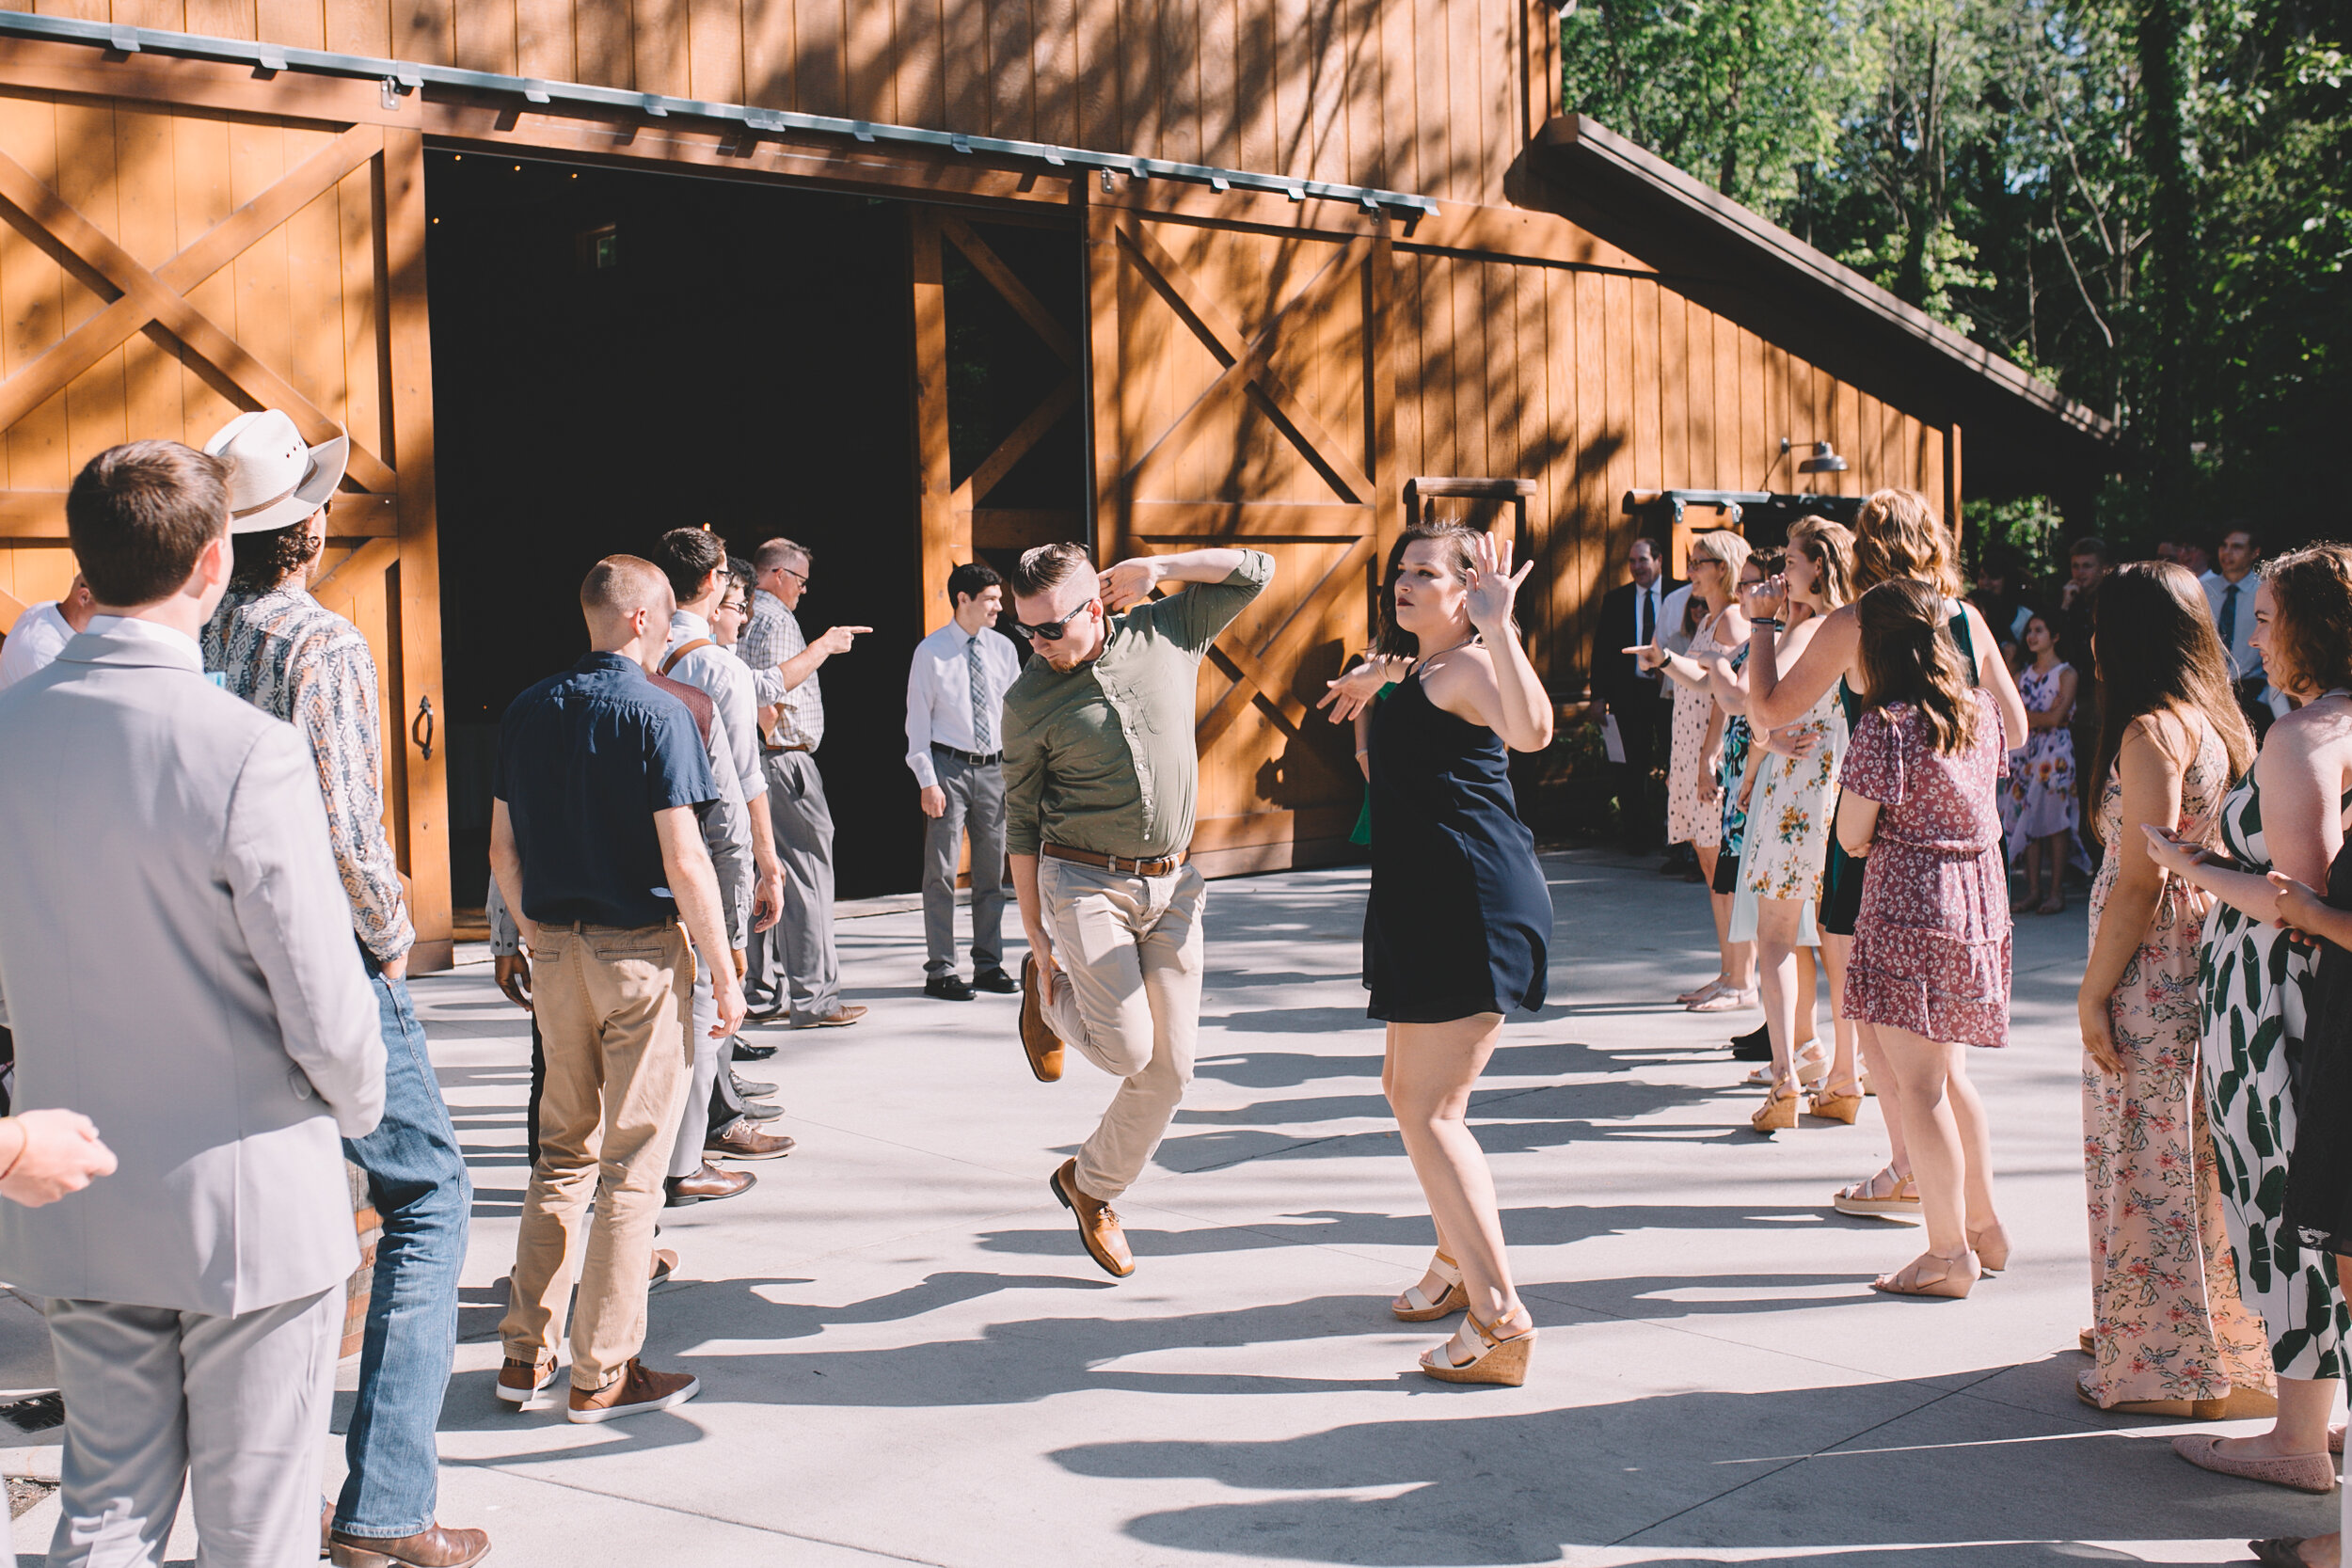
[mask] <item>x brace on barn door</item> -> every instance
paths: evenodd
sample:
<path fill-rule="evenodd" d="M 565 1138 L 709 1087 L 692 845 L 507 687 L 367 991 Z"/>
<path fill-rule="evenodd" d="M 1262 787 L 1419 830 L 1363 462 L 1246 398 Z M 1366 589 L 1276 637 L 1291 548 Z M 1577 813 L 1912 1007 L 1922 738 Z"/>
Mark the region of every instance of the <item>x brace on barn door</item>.
<path fill-rule="evenodd" d="M 13 158 L 0 151 L 0 213 L 109 304 L 0 386 L 0 431 L 9 428 L 151 323 L 176 340 L 227 395 L 258 407 L 278 407 L 288 412 L 313 444 L 329 438 L 342 428 L 190 301 L 187 294 L 383 150 L 381 128 L 355 125 L 157 269 L 149 269 Z M 397 478 L 374 453 L 354 439 L 347 471 L 353 483 L 389 499 Z M 15 515 L 4 526 L 8 533 L 27 528 L 64 533 L 61 496 L 54 516 Z M 389 533 L 393 528 L 379 504 L 365 531 Z M 335 532 L 343 536 L 354 531 L 339 516 Z"/>

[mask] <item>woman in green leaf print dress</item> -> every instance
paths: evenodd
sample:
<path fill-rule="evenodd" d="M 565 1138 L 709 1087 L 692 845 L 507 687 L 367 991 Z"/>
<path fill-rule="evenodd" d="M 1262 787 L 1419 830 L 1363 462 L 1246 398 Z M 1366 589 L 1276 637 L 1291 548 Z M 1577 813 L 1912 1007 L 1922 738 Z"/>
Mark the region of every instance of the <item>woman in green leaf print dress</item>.
<path fill-rule="evenodd" d="M 2150 852 L 2165 869 L 2212 895 L 2201 969 L 2203 1084 L 2242 1297 L 2264 1320 L 2278 1377 L 2278 1421 L 2273 1431 L 2251 1438 L 2178 1438 L 2175 1450 L 2203 1467 L 2324 1495 L 2336 1483 L 2327 1433 L 2335 1380 L 2344 1375 L 2345 1304 L 2332 1254 L 2304 1246 L 2285 1217 L 2285 1188 L 2296 1135 L 2296 1102 L 2315 946 L 2299 932 L 2280 929 L 2272 869 L 2309 886 L 2325 886 L 2352 807 L 2352 547 L 2321 545 L 2271 562 L 2256 594 L 2253 645 L 2263 656 L 2269 681 L 2302 705 L 2271 726 L 2250 775 L 2224 800 L 2220 827 L 2230 863 L 2209 861 L 2194 847 L 2150 827 Z"/>

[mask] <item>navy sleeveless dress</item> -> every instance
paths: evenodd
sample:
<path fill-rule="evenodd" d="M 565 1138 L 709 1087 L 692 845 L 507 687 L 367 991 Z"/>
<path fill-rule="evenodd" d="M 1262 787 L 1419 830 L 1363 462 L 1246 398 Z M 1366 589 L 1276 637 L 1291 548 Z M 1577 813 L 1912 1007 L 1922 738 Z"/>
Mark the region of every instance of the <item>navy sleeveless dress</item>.
<path fill-rule="evenodd" d="M 1444 711 L 1429 702 L 1416 671 L 1375 708 L 1370 734 L 1371 888 L 1363 936 L 1363 981 L 1371 995 L 1369 1017 L 1390 1022 L 1432 1023 L 1543 1005 L 1553 910 L 1529 831 L 1517 815 L 1503 742 L 1492 730 Z"/>

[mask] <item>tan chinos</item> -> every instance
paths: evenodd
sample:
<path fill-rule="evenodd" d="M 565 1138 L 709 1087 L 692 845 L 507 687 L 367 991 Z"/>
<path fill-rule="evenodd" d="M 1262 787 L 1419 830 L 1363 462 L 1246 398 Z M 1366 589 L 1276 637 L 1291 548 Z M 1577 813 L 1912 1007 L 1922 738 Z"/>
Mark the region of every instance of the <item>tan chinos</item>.
<path fill-rule="evenodd" d="M 592 1197 L 596 1216 L 580 1271 L 577 1315 L 572 1326 L 572 1386 L 589 1392 L 609 1385 L 642 1350 L 653 1238 L 683 1096 L 691 1080 L 692 1050 L 688 1035 L 693 969 L 684 930 L 675 924 L 630 929 L 596 926 L 543 927 L 533 957 L 534 1006 L 547 1068 L 540 1106 L 540 1150 L 525 1196 L 506 1317 L 501 1330 L 506 1356 L 522 1362 L 549 1360 L 563 1336 L 564 1305 L 572 1284 L 566 1263 Z"/>
<path fill-rule="evenodd" d="M 1077 1154 L 1075 1178 L 1081 1192 L 1107 1203 L 1143 1174 L 1192 1078 L 1202 981 L 1204 882 L 1189 863 L 1166 876 L 1144 878 L 1043 856 L 1039 863 L 1040 898 L 1059 971 L 1045 1018 L 1059 1038 L 1122 1082 L 1096 1130 Z"/>

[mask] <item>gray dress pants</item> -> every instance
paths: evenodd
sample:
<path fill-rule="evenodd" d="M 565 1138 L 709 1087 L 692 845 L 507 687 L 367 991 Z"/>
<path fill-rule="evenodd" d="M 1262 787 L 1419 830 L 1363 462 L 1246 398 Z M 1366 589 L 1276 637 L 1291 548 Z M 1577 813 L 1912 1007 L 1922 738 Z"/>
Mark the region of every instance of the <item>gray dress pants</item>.
<path fill-rule="evenodd" d="M 1006 847 L 1004 783 L 1001 764 L 977 768 L 957 756 L 932 752 L 936 779 L 946 800 L 943 816 L 927 819 L 923 891 L 927 948 L 926 975 L 942 976 L 956 972 L 955 884 L 961 842 L 967 828 L 971 838 L 972 956 L 976 973 L 1002 966 L 1000 933 L 1005 904 L 1004 877 Z"/>
<path fill-rule="evenodd" d="M 828 1017 L 839 1009 L 839 974 L 834 930 L 833 821 L 815 755 L 804 751 L 769 752 L 763 760 L 776 847 L 786 874 L 783 916 L 755 945 L 754 990 L 788 1003 L 790 1021 L 798 1024 Z"/>
<path fill-rule="evenodd" d="M 46 1307 L 66 1417 L 59 1520 L 47 1560 L 58 1566 L 159 1564 L 183 1494 L 190 1490 L 203 1568 L 291 1568 L 318 1560 L 322 1457 L 331 1407 L 344 1291 L 337 1289 L 229 1318 L 97 1301 L 51 1300 Z"/>

